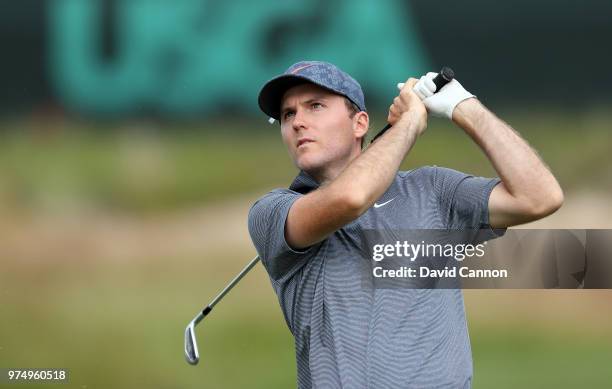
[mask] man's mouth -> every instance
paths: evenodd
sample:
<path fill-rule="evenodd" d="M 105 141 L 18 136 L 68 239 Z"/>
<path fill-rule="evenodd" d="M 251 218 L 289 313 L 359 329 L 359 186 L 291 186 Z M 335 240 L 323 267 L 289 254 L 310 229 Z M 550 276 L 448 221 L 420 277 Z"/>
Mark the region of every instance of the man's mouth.
<path fill-rule="evenodd" d="M 303 138 L 299 140 L 298 139 L 297 145 L 298 149 L 301 145 L 308 143 L 313 142 L 315 141 L 309 138 Z"/>

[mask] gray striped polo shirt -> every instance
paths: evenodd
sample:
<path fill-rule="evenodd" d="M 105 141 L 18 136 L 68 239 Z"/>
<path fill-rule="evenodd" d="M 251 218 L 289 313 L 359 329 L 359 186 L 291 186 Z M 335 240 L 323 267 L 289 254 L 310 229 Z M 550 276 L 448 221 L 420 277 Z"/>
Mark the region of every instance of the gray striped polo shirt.
<path fill-rule="evenodd" d="M 447 168 L 428 166 L 398 173 L 394 181 L 377 203 L 385 206 L 374 207 L 321 242 L 302 251 L 290 248 L 284 238 L 284 226 L 291 204 L 301 196 L 318 187 L 317 182 L 302 171 L 288 189 L 275 189 L 256 201 L 249 213 L 249 232 L 276 293 L 287 324 L 295 340 L 298 388 L 470 388 L 472 379 L 472 356 L 464 309 L 463 297 L 461 289 L 380 289 L 363 285 L 363 257 L 360 252 L 363 229 L 452 229 L 488 228 L 488 200 L 493 187 L 501 180 L 472 176 Z"/>

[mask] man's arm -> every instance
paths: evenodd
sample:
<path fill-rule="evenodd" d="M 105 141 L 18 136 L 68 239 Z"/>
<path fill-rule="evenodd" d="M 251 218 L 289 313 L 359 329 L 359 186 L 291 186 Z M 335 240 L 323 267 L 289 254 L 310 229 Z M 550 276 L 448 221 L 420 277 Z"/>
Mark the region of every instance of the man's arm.
<path fill-rule="evenodd" d="M 482 149 L 503 181 L 492 190 L 489 200 L 489 215 L 490 225 L 495 228 L 507 227 L 536 220 L 551 214 L 561 207 L 563 200 L 563 192 L 559 184 L 553 175 L 536 153 L 520 135 L 507 124 L 498 118 L 475 98 L 470 98 L 459 103 L 452 113 L 452 120 L 466 132 Z"/>
<path fill-rule="evenodd" d="M 391 105 L 388 120 L 393 126 L 364 152 L 356 158 L 331 182 L 299 198 L 290 208 L 285 227 L 285 237 L 290 246 L 297 249 L 307 247 L 323 240 L 329 235 L 360 216 L 386 191 L 393 181 L 402 161 L 415 142 L 418 136 L 426 128 L 427 113 L 424 105 L 412 90 L 417 80 L 410 79 Z"/>

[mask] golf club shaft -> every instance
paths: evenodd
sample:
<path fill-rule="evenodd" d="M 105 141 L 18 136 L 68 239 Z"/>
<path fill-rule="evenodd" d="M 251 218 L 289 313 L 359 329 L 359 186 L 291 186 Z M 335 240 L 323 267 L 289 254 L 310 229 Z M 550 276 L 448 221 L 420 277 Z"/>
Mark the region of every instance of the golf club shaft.
<path fill-rule="evenodd" d="M 252 259 L 234 279 L 213 299 L 194 319 L 194 321 L 197 325 L 213 308 L 240 280 L 258 263 L 260 259 L 258 255 Z"/>

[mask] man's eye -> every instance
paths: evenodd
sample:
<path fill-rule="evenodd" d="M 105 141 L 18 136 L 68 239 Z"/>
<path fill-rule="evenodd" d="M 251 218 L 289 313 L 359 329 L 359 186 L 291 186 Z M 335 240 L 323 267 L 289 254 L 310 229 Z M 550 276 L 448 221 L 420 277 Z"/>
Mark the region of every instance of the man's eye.
<path fill-rule="evenodd" d="M 294 114 L 295 113 L 291 111 L 287 111 L 287 113 L 286 111 L 283 117 L 284 119 L 288 119 L 290 116 Z"/>
<path fill-rule="evenodd" d="M 323 107 L 324 106 L 320 103 L 316 102 L 317 103 L 312 103 L 311 107 L 315 109 L 318 109 Z"/>

